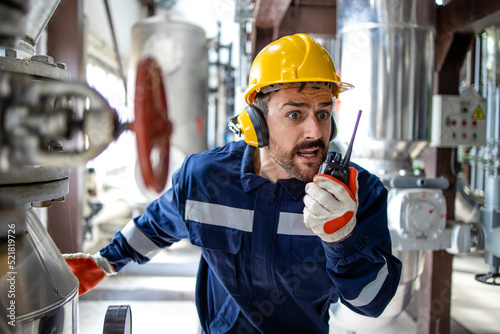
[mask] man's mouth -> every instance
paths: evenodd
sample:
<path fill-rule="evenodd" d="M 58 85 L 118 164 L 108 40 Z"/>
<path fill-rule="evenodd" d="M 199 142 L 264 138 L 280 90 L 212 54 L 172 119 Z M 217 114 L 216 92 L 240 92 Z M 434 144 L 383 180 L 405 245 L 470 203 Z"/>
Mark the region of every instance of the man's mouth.
<path fill-rule="evenodd" d="M 297 155 L 306 159 L 310 159 L 314 160 L 318 158 L 321 154 L 321 151 L 325 149 L 327 147 L 326 146 L 323 141 L 319 140 L 314 141 L 302 142 L 295 147 L 295 151 Z"/>
<path fill-rule="evenodd" d="M 297 152 L 297 154 L 306 158 L 312 158 L 316 156 L 318 154 L 319 150 L 320 149 L 309 149 L 305 150 L 301 150 Z"/>

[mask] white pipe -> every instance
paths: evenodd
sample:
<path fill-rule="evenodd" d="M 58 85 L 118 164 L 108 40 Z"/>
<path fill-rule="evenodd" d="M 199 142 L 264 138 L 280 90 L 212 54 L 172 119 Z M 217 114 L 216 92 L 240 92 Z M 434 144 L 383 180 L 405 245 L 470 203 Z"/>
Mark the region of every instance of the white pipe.
<path fill-rule="evenodd" d="M 486 250 L 491 253 L 494 257 L 500 258 L 500 227 L 499 227 L 492 229 L 492 230 L 487 237 L 486 242 Z"/>

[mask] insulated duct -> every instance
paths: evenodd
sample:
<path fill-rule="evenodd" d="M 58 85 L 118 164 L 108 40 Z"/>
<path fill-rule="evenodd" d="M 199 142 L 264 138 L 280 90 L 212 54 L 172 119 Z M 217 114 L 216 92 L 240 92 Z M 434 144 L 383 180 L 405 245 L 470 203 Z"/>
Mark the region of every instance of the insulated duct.
<path fill-rule="evenodd" d="M 363 110 L 352 158 L 377 175 L 392 174 L 401 170 L 412 171 L 412 160 L 420 154 L 427 144 L 429 138 L 427 126 L 431 108 L 435 45 L 435 2 L 430 0 L 420 1 L 399 1 L 339 0 L 337 4 L 337 19 L 338 65 L 342 80 L 355 86 L 354 90 L 342 94 L 336 106 L 335 116 L 340 126 L 338 136 L 341 145 L 347 146 L 358 110 Z"/>

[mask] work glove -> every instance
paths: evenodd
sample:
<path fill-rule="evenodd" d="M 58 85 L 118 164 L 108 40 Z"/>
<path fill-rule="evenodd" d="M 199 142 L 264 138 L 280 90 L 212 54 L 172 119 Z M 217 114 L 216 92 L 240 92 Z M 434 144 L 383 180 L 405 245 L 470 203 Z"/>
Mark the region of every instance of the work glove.
<path fill-rule="evenodd" d="M 332 176 L 324 174 L 318 174 L 313 178 L 313 182 L 308 183 L 305 188 L 306 194 L 304 198 L 305 207 L 304 210 L 304 221 L 307 227 L 311 228 L 315 234 L 319 236 L 324 242 L 338 242 L 343 240 L 350 236 L 356 224 L 356 215 L 358 207 L 358 182 L 357 178 L 358 174 L 356 168 L 350 167 L 348 184 L 346 185 Z"/>
<path fill-rule="evenodd" d="M 117 273 L 110 262 L 98 252 L 94 254 L 84 253 L 79 253 L 63 254 L 63 256 L 73 273 L 79 280 L 79 295 L 82 295 L 93 288 L 106 276 L 114 275 Z"/>

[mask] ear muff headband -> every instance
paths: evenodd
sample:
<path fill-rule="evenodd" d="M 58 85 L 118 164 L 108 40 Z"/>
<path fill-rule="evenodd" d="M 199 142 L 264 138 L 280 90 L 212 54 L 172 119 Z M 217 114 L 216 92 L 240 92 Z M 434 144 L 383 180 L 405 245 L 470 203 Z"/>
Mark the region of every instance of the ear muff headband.
<path fill-rule="evenodd" d="M 337 130 L 336 123 L 332 114 L 331 119 L 331 131 L 330 135 L 329 142 L 332 142 L 334 138 L 335 138 L 337 134 Z"/>
<path fill-rule="evenodd" d="M 236 117 L 230 120 L 230 128 L 235 132 L 233 128 L 236 126 L 239 130 L 237 134 L 239 135 L 243 134 L 245 142 L 250 145 L 256 147 L 266 147 L 269 143 L 269 133 L 264 115 L 262 113 L 256 106 L 246 106 L 244 110 Z M 337 135 L 337 129 L 335 121 L 332 115 L 331 120 L 331 129 L 329 141 L 331 142 Z"/>

